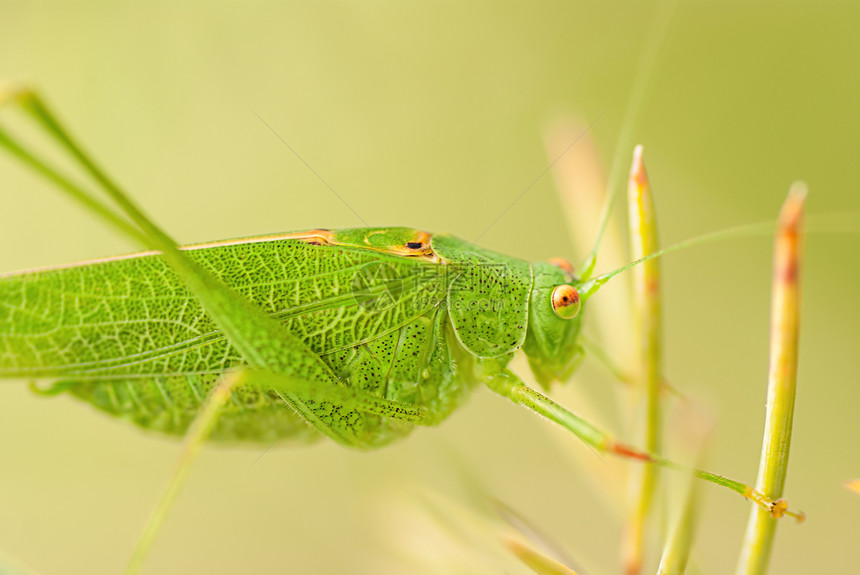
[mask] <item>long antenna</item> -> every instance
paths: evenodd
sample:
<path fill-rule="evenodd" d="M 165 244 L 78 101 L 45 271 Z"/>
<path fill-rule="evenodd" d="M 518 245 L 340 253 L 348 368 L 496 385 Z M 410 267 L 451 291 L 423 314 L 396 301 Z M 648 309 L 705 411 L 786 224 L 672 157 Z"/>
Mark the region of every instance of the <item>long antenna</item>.
<path fill-rule="evenodd" d="M 598 249 L 607 227 L 609 218 L 617 195 L 621 175 L 622 157 L 626 157 L 625 151 L 630 149 L 634 130 L 650 80 L 656 67 L 660 51 L 664 44 L 678 1 L 674 0 L 665 4 L 662 11 L 656 17 L 638 65 L 636 76 L 623 118 L 621 130 L 607 181 L 607 195 L 601 213 L 599 226 L 594 246 L 586 260 L 581 267 L 583 279 L 588 279 L 595 268 Z"/>
<path fill-rule="evenodd" d="M 652 259 L 692 246 L 727 239 L 754 236 L 768 236 L 775 233 L 776 221 L 767 221 L 751 224 L 747 224 L 713 232 L 678 242 L 663 249 L 631 262 L 617 269 L 590 279 L 586 278 L 580 283 L 576 287 L 582 301 L 584 301 L 599 290 L 609 279 L 635 266 Z"/>

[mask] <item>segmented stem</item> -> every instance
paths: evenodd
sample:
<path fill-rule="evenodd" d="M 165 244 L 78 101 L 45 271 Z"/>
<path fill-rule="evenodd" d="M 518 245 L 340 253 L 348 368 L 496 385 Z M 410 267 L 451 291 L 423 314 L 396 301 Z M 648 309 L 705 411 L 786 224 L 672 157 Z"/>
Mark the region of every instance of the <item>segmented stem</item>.
<path fill-rule="evenodd" d="M 661 379 L 660 375 L 661 335 L 660 272 L 658 260 L 649 260 L 633 270 L 635 332 L 637 337 L 636 354 L 636 414 L 635 418 L 637 443 L 644 446 L 646 452 L 660 452 L 660 434 L 661 422 L 660 397 Z M 622 552 L 625 573 L 632 575 L 640 573 L 642 568 L 645 524 L 651 508 L 658 477 L 654 466 L 641 466 L 631 470 L 628 486 L 630 506 Z M 631 238 L 631 256 L 636 260 L 658 251 L 655 208 L 642 156 L 642 146 L 636 146 L 628 186 L 628 201 Z"/>
<path fill-rule="evenodd" d="M 800 297 L 799 277 L 802 240 L 802 225 L 806 188 L 804 184 L 795 184 L 791 189 L 781 211 L 775 245 L 771 311 L 771 330 L 770 357 L 765 428 L 756 490 L 776 500 L 782 496 L 785 481 L 791 437 L 796 389 Z M 776 512 L 769 514 L 754 506 L 751 512 L 737 570 L 737 575 L 761 575 L 767 571 L 776 525 L 774 519 L 780 512 L 781 504 Z"/>

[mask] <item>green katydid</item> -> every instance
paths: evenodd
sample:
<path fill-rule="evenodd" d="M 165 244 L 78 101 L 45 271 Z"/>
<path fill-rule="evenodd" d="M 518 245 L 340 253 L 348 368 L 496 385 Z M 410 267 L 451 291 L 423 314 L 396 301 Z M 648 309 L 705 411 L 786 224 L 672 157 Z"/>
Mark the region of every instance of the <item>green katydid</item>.
<path fill-rule="evenodd" d="M 583 356 L 579 341 L 583 305 L 605 281 L 630 266 L 594 278 L 576 277 L 566 265 L 528 262 L 498 254 L 453 237 L 403 228 L 366 228 L 335 231 L 321 230 L 212 243 L 179 248 L 88 158 L 34 92 L 18 91 L 7 94 L 75 159 L 118 207 L 110 207 L 39 158 L 0 128 L 0 145 L 150 252 L 0 276 L 0 377 L 55 379 L 50 392 L 68 392 L 140 427 L 184 436 L 219 382 L 232 372 L 232 396 L 200 426 L 215 439 L 265 443 L 282 439 L 308 440 L 324 436 L 352 447 L 374 448 L 404 436 L 417 425 L 438 425 L 479 383 L 561 425 L 596 449 L 676 469 L 681 465 L 623 444 L 528 386 L 507 367 L 515 351 L 524 350 L 536 379 L 545 386 L 568 377 Z M 746 484 L 697 470 L 698 476 L 731 489 L 779 514 L 786 513 L 784 501 L 774 502 Z"/>

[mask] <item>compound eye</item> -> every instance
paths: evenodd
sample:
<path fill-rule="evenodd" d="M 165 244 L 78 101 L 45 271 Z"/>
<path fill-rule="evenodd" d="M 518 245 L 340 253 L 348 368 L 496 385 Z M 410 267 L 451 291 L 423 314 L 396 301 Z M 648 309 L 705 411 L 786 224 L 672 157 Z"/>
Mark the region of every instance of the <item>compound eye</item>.
<path fill-rule="evenodd" d="M 563 284 L 554 288 L 552 294 L 552 306 L 554 311 L 559 318 L 566 319 L 573 319 L 579 314 L 581 307 L 581 299 L 576 289 L 569 285 Z"/>

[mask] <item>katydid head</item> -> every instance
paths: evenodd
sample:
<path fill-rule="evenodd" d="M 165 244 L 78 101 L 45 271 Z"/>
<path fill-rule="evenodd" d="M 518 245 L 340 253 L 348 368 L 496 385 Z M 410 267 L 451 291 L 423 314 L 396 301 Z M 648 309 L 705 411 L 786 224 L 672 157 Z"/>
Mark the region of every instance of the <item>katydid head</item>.
<path fill-rule="evenodd" d="M 547 263 L 533 263 L 534 283 L 530 299 L 528 328 L 525 342 L 522 348 L 526 354 L 537 381 L 546 388 L 554 381 L 565 381 L 575 369 L 583 351 L 578 344 L 582 313 L 585 302 L 612 278 L 645 262 L 672 252 L 700 244 L 730 238 L 773 234 L 773 222 L 764 222 L 727 229 L 703 235 L 674 244 L 606 273 L 590 277 L 596 258 L 590 257 L 581 277 L 574 277 L 572 267 L 564 260 L 554 259 Z"/>
<path fill-rule="evenodd" d="M 581 327 L 582 299 L 577 288 L 578 281 L 573 275 L 573 268 L 565 261 L 556 259 L 548 263 L 533 263 L 534 282 L 530 299 L 528 328 L 523 348 L 536 379 L 543 386 L 547 388 L 552 381 L 567 379 L 576 367 L 581 351 L 577 341 Z"/>
<path fill-rule="evenodd" d="M 533 263 L 534 282 L 530 300 L 528 330 L 523 348 L 536 379 L 546 389 L 554 381 L 566 381 L 577 367 L 584 351 L 579 344 L 582 312 L 585 302 L 613 277 L 644 262 L 684 246 L 679 245 L 669 247 L 604 274 L 591 277 L 595 261 L 595 257 L 590 257 L 582 276 L 576 277 L 572 266 L 565 260 L 554 258 L 547 263 Z"/>

